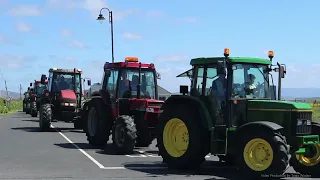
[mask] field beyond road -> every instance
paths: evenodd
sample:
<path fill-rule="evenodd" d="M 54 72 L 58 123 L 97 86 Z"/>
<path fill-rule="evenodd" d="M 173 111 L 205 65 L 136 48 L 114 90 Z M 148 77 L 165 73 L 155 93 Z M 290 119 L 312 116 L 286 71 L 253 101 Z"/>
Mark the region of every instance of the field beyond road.
<path fill-rule="evenodd" d="M 9 102 L 8 101 L 8 105 L 6 108 L 6 99 L 2 98 L 0 98 L 0 115 L 6 114 L 14 112 L 21 110 L 22 110 L 22 100 L 13 100 Z"/>

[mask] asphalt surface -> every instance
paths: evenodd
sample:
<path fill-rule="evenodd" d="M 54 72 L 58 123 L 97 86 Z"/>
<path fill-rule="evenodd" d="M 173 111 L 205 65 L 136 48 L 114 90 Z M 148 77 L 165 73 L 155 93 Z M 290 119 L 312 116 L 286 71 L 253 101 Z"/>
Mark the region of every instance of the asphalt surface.
<path fill-rule="evenodd" d="M 85 133 L 74 129 L 72 123 L 56 122 L 52 124 L 53 126 L 51 132 L 39 132 L 38 125 L 38 118 L 34 118 L 22 112 L 18 112 L 8 116 L 0 116 L 0 179 L 28 179 L 32 180 L 43 179 L 115 179 L 119 180 L 130 179 L 144 180 L 145 179 L 185 179 L 200 179 L 204 180 L 227 179 L 241 179 L 234 168 L 222 164 L 217 162 L 218 158 L 214 156 L 207 156 L 206 161 L 201 169 L 193 172 L 171 171 L 166 169 L 165 165 L 162 164 L 162 158 L 157 155 L 157 149 L 154 143 L 147 148 L 136 149 L 136 153 L 131 155 L 115 155 L 109 145 L 102 149 L 94 148 L 87 144 Z M 287 172 L 287 176 L 300 176 L 290 167 Z M 284 178 L 287 179 L 298 179 L 296 178 Z M 313 178 L 303 178 L 307 180 Z"/>

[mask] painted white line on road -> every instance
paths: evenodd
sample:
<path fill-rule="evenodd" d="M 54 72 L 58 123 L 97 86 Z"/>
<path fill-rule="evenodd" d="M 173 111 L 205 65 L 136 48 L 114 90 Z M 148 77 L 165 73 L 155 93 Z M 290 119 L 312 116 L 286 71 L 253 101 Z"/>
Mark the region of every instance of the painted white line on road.
<path fill-rule="evenodd" d="M 51 125 L 51 128 L 55 129 L 60 135 L 64 138 L 75 147 L 86 156 L 100 168 L 103 169 L 104 167 L 103 165 L 96 160 L 91 156 L 88 154 L 78 146 L 71 141 L 68 137 L 63 134 L 63 133 L 53 127 L 55 126 Z"/>

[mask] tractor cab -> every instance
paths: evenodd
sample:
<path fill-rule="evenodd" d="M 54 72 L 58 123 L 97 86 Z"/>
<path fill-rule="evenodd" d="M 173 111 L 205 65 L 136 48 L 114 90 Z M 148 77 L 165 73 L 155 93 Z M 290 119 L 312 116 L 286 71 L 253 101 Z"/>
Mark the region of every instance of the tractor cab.
<path fill-rule="evenodd" d="M 42 75 L 40 84 L 43 86 L 39 87 L 38 86 L 39 94 L 42 90 L 42 97 L 46 98 L 41 98 L 42 104 L 48 100 L 52 106 L 53 115 L 53 119 L 59 120 L 70 121 L 74 118 L 77 108 L 81 107 L 82 88 L 81 77 L 82 71 L 76 68 L 72 69 L 52 68 L 49 71 L 49 75 L 48 79 L 45 75 Z M 45 84 L 47 79 L 47 90 Z"/>
<path fill-rule="evenodd" d="M 37 98 L 40 98 L 42 95 L 45 89 L 46 90 L 48 87 L 48 80 L 45 80 L 43 84 L 41 81 L 42 80 L 35 80 L 34 85 L 33 83 L 34 93 L 35 93 Z"/>
<path fill-rule="evenodd" d="M 107 61 L 104 66 L 105 72 L 102 91 L 106 92 L 110 96 L 110 100 L 115 102 L 119 104 L 118 114 L 127 114 L 130 110 L 142 108 L 144 107 L 154 110 L 154 108 L 159 109 L 163 102 L 158 100 L 157 83 L 157 79 L 161 77 L 156 71 L 155 67 L 153 63 L 149 64 L 138 62 L 138 58 L 134 57 L 126 57 L 124 62 L 108 63 Z"/>

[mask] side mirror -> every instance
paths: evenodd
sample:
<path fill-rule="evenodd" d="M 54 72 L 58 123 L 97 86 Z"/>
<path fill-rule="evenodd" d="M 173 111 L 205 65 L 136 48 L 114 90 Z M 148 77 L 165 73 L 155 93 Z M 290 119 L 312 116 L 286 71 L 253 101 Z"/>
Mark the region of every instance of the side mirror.
<path fill-rule="evenodd" d="M 89 80 L 91 79 L 87 80 L 87 85 L 90 86 L 91 86 L 91 80 Z"/>
<path fill-rule="evenodd" d="M 30 83 L 30 87 L 34 84 Z"/>
<path fill-rule="evenodd" d="M 161 79 L 161 74 L 157 72 L 156 71 L 156 75 L 157 79 Z"/>
<path fill-rule="evenodd" d="M 281 66 L 280 69 L 280 74 L 281 78 L 285 78 L 286 71 L 285 66 Z"/>
<path fill-rule="evenodd" d="M 180 93 L 184 95 L 188 94 L 188 86 L 184 85 L 180 85 Z"/>
<path fill-rule="evenodd" d="M 42 74 L 41 77 L 41 83 L 44 84 L 46 79 L 47 79 L 47 78 L 45 74 Z"/>
<path fill-rule="evenodd" d="M 30 87 L 28 87 L 28 92 L 30 89 Z"/>

